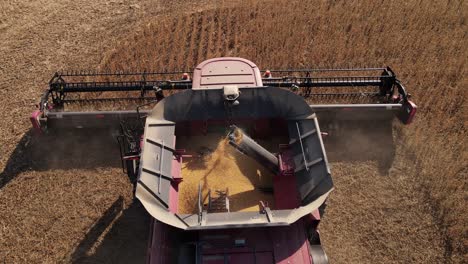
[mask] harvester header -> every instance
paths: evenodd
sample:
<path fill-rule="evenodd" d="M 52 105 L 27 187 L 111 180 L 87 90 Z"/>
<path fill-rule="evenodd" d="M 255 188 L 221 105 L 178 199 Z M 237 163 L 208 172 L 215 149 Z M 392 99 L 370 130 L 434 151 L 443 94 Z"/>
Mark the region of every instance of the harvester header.
<path fill-rule="evenodd" d="M 237 87 L 278 87 L 292 91 L 305 98 L 320 117 L 321 122 L 326 122 L 337 117 L 341 119 L 366 119 L 373 120 L 392 119 L 396 116 L 405 124 L 410 124 L 416 112 L 416 105 L 410 101 L 410 96 L 406 89 L 390 68 L 322 69 L 300 69 L 272 70 L 261 71 L 254 65 L 246 64 L 237 69 L 228 65 L 234 63 L 228 58 L 219 58 L 204 62 L 195 69 L 192 78 L 187 76 L 187 71 L 161 72 L 140 72 L 130 73 L 126 72 L 106 73 L 78 72 L 56 72 L 49 82 L 49 87 L 42 96 L 37 110 L 33 115 L 31 119 L 35 128 L 43 130 L 52 125 L 56 124 L 58 113 L 62 118 L 64 126 L 96 126 L 95 121 L 88 124 L 75 124 L 81 122 L 74 105 L 86 105 L 113 102 L 117 102 L 119 107 L 110 109 L 112 113 L 101 110 L 94 112 L 92 107 L 87 107 L 85 111 L 89 114 L 94 113 L 101 115 L 105 119 L 117 124 L 120 117 L 137 115 L 136 108 L 140 105 L 161 100 L 166 96 L 175 92 L 193 89 L 205 89 L 209 87 L 222 87 L 224 82 L 230 82 L 229 78 L 236 78 Z M 224 70 L 240 70 L 236 74 L 216 72 L 216 68 L 210 68 L 212 64 L 221 59 L 229 66 L 222 66 Z M 250 77 L 245 72 L 250 68 L 258 72 L 252 81 L 246 82 L 241 79 Z M 142 111 L 143 116 L 149 111 Z M 221 78 L 222 82 L 215 81 Z M 239 58 L 233 58 L 237 60 L 244 60 Z"/>

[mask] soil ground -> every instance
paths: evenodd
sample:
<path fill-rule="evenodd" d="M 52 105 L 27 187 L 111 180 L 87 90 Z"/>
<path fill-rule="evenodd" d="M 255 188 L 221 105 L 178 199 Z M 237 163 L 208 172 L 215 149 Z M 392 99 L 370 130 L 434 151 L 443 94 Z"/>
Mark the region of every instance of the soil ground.
<path fill-rule="evenodd" d="M 236 4 L 224 4 L 217 10 L 212 2 L 177 1 L 168 5 L 162 1 L 106 0 L 24 1 L 0 1 L 0 218 L 0 263 L 143 263 L 145 258 L 149 218 L 144 210 L 132 200 L 132 187 L 122 172 L 115 143 L 108 135 L 81 135 L 77 132 L 60 134 L 39 140 L 33 135 L 28 118 L 54 71 L 61 69 L 136 69 L 147 68 L 186 69 L 208 57 L 219 56 L 243 56 L 265 67 L 307 67 L 307 60 L 325 65 L 331 61 L 344 65 L 349 59 L 356 65 L 375 66 L 371 63 L 385 63 L 395 65 L 409 81 L 408 87 L 416 89 L 415 96 L 422 105 L 420 121 L 416 121 L 414 132 L 402 132 L 401 125 L 393 124 L 393 138 L 375 149 L 376 140 L 361 133 L 351 136 L 344 142 L 327 141 L 336 189 L 330 197 L 325 218 L 320 229 L 325 249 L 332 263 L 437 263 L 466 261 L 468 242 L 466 212 L 466 108 L 466 96 L 461 88 L 466 87 L 466 61 L 466 5 L 463 1 L 424 3 L 410 0 L 395 4 L 372 2 L 348 6 L 342 3 L 314 3 L 304 8 L 298 1 L 265 1 L 265 5 L 250 0 L 239 3 L 254 6 L 247 11 L 229 7 Z M 339 151 L 348 142 L 354 142 L 355 146 L 346 146 L 351 152 L 345 155 Z"/>

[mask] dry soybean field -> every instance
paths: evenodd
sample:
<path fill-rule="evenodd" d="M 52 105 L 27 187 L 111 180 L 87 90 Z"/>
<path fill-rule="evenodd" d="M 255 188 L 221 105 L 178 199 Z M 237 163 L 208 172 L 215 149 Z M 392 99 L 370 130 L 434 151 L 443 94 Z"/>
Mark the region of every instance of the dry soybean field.
<path fill-rule="evenodd" d="M 406 1 L 318 1 L 276 0 L 214 1 L 106 0 L 100 1 L 0 0 L 0 263 L 144 263 L 150 219 L 143 208 L 132 200 L 132 187 L 121 168 L 118 149 L 111 136 L 94 137 L 72 134 L 60 135 L 60 140 L 37 138 L 31 129 L 29 118 L 54 71 L 65 69 L 112 71 L 166 71 L 191 69 L 205 59 L 222 56 L 243 57 L 256 63 L 260 69 L 356 67 L 374 67 L 391 66 L 409 90 L 419 109 L 413 124 L 406 127 L 394 121 L 392 138 L 367 137 L 363 135 L 350 135 L 326 146 L 336 189 L 331 195 L 320 230 L 324 246 L 331 263 L 466 263 L 468 259 L 468 114 L 467 109 L 468 3 L 462 0 Z M 360 145 L 355 153 L 340 153 L 339 146 L 351 142 Z"/>

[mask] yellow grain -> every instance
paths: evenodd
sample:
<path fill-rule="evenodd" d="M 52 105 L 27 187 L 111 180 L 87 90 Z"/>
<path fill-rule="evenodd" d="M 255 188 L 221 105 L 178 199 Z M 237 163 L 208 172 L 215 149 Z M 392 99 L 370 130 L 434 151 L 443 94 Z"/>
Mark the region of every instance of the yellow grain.
<path fill-rule="evenodd" d="M 260 190 L 259 187 L 271 187 L 272 175 L 252 159 L 240 153 L 232 147 L 228 145 L 228 140 L 218 136 L 208 135 L 206 136 L 198 136 L 187 139 L 183 139 L 185 148 L 192 150 L 196 150 L 200 156 L 187 159 L 183 162 L 182 171 L 183 182 L 179 186 L 179 213 L 193 213 L 197 212 L 198 191 L 199 185 L 202 187 L 204 201 L 206 204 L 208 191 L 210 188 L 213 194 L 215 190 L 225 191 L 227 187 L 229 191 L 230 208 L 231 212 L 240 211 L 255 211 L 259 210 L 258 205 L 260 201 L 268 202 L 269 206 L 273 207 L 273 194 Z"/>

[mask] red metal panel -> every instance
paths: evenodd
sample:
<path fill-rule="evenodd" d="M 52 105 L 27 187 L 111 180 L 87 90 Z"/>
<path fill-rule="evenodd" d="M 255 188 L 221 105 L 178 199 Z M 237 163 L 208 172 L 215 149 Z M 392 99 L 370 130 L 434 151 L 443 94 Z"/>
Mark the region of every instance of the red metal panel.
<path fill-rule="evenodd" d="M 234 57 L 224 57 L 222 58 L 216 58 L 204 61 L 197 66 L 194 71 L 193 76 L 192 89 L 207 88 L 221 88 L 225 85 L 237 85 L 241 87 L 250 87 L 263 86 L 261 74 L 257 66 L 252 62 L 245 59 Z"/>
<path fill-rule="evenodd" d="M 278 175 L 273 178 L 274 193 L 275 203 L 275 210 L 287 209 L 291 209 L 298 208 L 300 204 L 297 195 L 297 191 L 296 180 L 293 175 L 286 175 Z"/>
<path fill-rule="evenodd" d="M 171 249 L 168 245 L 168 243 L 170 240 L 169 227 L 166 225 L 156 220 L 154 220 L 152 224 L 152 236 L 148 251 L 148 256 L 147 263 L 152 264 L 162 264 L 171 263 L 171 257 L 173 253 Z"/>
<path fill-rule="evenodd" d="M 236 119 L 231 122 L 249 131 L 246 131 L 256 138 L 266 138 L 269 136 L 283 136 L 288 134 L 287 127 L 287 123 L 282 119 L 244 119 Z M 177 136 L 185 136 L 206 135 L 209 131 L 210 128 L 218 126 L 221 127 L 225 127 L 229 125 L 228 120 L 224 119 L 211 119 L 207 120 L 201 120 L 186 122 L 177 122 L 175 132 Z"/>
<path fill-rule="evenodd" d="M 298 194 L 296 179 L 294 175 L 294 166 L 289 152 L 287 150 L 280 153 L 280 167 L 282 170 L 279 175 L 273 176 L 273 183 L 275 203 L 275 210 L 288 209 L 292 209 L 296 208 L 300 206 L 300 200 Z"/>
<path fill-rule="evenodd" d="M 169 210 L 174 213 L 178 213 L 178 186 L 179 184 L 182 180 L 181 171 L 182 157 L 177 155 L 173 156 L 171 171 L 171 176 L 172 176 L 174 180 L 171 184 L 170 190 L 169 193 Z M 174 136 L 174 143 L 173 147 L 175 150 L 176 144 L 176 136 Z"/>
<path fill-rule="evenodd" d="M 272 227 L 214 230 L 201 231 L 198 235 L 199 242 L 202 246 L 201 251 L 203 263 L 213 264 L 224 263 L 225 258 L 230 263 L 238 263 L 243 264 L 256 263 L 260 264 L 283 263 L 312 264 L 309 254 L 308 243 L 305 230 L 304 222 L 302 219 L 297 222 L 289 226 L 279 227 Z M 185 232 L 180 231 L 162 223 L 157 221 L 153 221 L 148 252 L 148 263 L 155 264 L 171 263 L 177 255 L 176 248 L 171 247 L 178 247 L 180 242 L 178 238 Z M 235 243 L 243 240 L 242 244 Z"/>
<path fill-rule="evenodd" d="M 272 119 L 271 120 L 271 125 L 272 129 L 269 132 L 271 136 L 281 136 L 288 135 L 288 125 L 286 120 L 282 118 L 274 118 Z"/>
<path fill-rule="evenodd" d="M 278 227 L 249 228 L 241 229 L 213 230 L 201 231 L 200 239 L 205 245 L 202 250 L 203 258 L 203 263 L 224 263 L 224 254 L 229 263 L 239 263 L 243 264 L 254 263 L 264 264 L 277 263 L 287 263 L 310 264 L 311 260 L 309 254 L 308 243 L 304 223 L 302 219 L 290 226 Z M 242 240 L 246 243 L 241 246 L 234 246 L 234 240 Z"/>
<path fill-rule="evenodd" d="M 178 184 L 180 183 L 175 181 L 171 183 L 171 184 L 169 196 L 169 208 L 170 212 L 174 213 L 178 213 Z"/>
<path fill-rule="evenodd" d="M 222 255 L 210 255 L 208 256 L 204 256 L 202 262 L 204 264 L 223 264 L 225 263 L 224 258 L 226 258 Z"/>
<path fill-rule="evenodd" d="M 269 119 L 257 119 L 254 124 L 254 132 L 252 136 L 253 136 L 257 138 L 267 138 L 270 134 L 271 136 L 270 130 L 271 132 L 270 121 Z"/>
<path fill-rule="evenodd" d="M 182 122 L 177 122 L 175 128 L 175 135 L 178 136 L 186 136 L 190 135 L 190 123 L 185 121 L 180 121 Z"/>
<path fill-rule="evenodd" d="M 190 122 L 190 131 L 189 135 L 206 135 L 207 131 L 207 125 L 206 121 L 200 121 L 196 122 Z"/>
<path fill-rule="evenodd" d="M 39 118 L 42 113 L 40 110 L 36 110 L 31 114 L 30 118 L 31 124 L 32 122 L 33 130 L 37 133 L 41 133 L 42 131 L 39 121 Z"/>
<path fill-rule="evenodd" d="M 299 264 L 311 264 L 312 261 L 309 255 L 308 242 L 305 231 L 303 222 L 304 221 L 300 220 L 295 223 L 287 227 L 278 227 L 274 228 L 270 231 L 274 245 L 274 253 L 275 263 L 280 264 L 294 263 Z"/>
<path fill-rule="evenodd" d="M 256 253 L 255 258 L 256 256 L 256 262 L 254 263 L 261 264 L 267 264 L 274 263 L 274 260 L 272 252 L 262 252 L 260 253 Z"/>
<path fill-rule="evenodd" d="M 407 103 L 403 105 L 403 109 L 402 111 L 404 112 L 401 116 L 400 118 L 404 124 L 408 124 L 412 123 L 412 122 L 417 110 L 417 105 L 411 101 L 408 101 Z"/>
<path fill-rule="evenodd" d="M 221 254 L 204 256 L 202 264 L 224 264 L 226 258 L 227 263 L 238 264 L 236 263 L 245 264 L 270 264 L 274 263 L 274 260 L 272 252 L 252 252 L 248 253 L 238 253 L 224 254 L 226 255 Z"/>
<path fill-rule="evenodd" d="M 229 256 L 229 263 L 233 263 L 250 264 L 255 264 L 255 254 L 253 253 L 242 253 L 240 254 L 233 254 Z"/>

